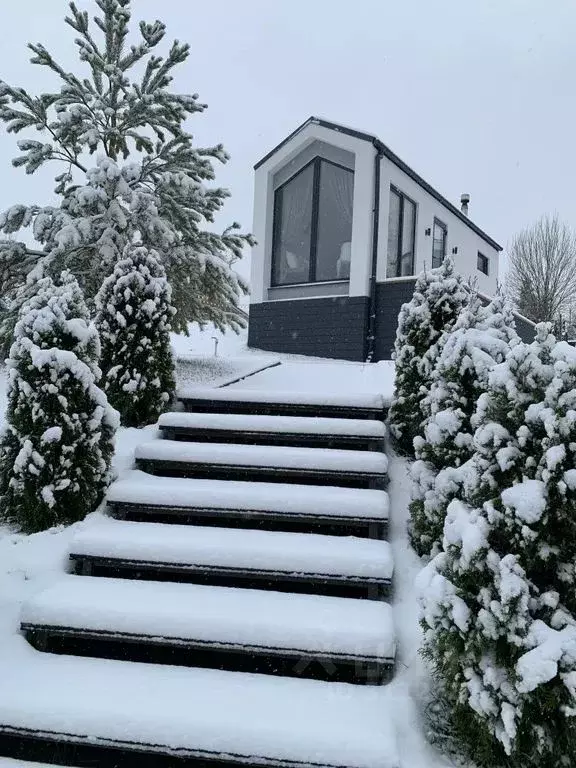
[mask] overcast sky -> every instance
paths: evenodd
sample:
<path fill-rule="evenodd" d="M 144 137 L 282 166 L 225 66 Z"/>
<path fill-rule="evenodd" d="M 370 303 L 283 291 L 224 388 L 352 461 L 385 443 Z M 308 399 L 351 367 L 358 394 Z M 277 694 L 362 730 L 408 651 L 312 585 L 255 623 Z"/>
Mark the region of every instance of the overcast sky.
<path fill-rule="evenodd" d="M 470 217 L 504 246 L 518 230 L 546 212 L 555 212 L 576 227 L 576 0 L 269 0 L 133 0 L 134 20 L 160 18 L 168 26 L 168 35 L 191 43 L 193 53 L 179 73 L 176 84 L 181 91 L 197 92 L 210 109 L 192 119 L 190 127 L 201 145 L 223 141 L 233 159 L 218 173 L 218 182 L 233 191 L 224 218 L 252 226 L 252 164 L 308 117 L 313 114 L 375 134 L 444 195 L 456 203 L 464 190 L 471 195 Z M 0 48 L 0 78 L 33 91 L 50 90 L 50 76 L 28 62 L 27 41 L 41 41 L 68 67 L 74 67 L 73 31 L 62 22 L 68 6 L 64 0 L 6 0 L 2 5 L 2 44 Z M 49 202 L 52 188 L 52 170 L 31 177 L 9 165 L 16 148 L 14 136 L 0 133 L 0 209 L 17 202 Z M 95 2 L 79 0 L 81 8 L 95 8 Z"/>

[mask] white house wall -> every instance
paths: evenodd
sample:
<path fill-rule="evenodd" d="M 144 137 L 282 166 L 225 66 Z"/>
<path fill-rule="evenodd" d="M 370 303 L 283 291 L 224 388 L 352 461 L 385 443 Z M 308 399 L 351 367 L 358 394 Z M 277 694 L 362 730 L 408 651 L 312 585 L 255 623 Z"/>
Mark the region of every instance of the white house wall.
<path fill-rule="evenodd" d="M 415 275 L 426 267 L 431 268 L 433 236 L 424 234 L 429 227 L 432 232 L 435 217 L 441 220 L 447 227 L 447 253 L 452 255 L 452 248 L 457 247 L 457 253 L 453 256 L 456 267 L 462 274 L 475 280 L 479 291 L 493 296 L 497 288 L 499 252 L 477 234 L 465 223 L 387 158 L 383 157 L 381 161 L 380 212 L 378 247 L 377 280 L 383 282 L 386 278 L 390 185 L 394 186 L 413 200 L 417 204 L 415 251 Z M 485 275 L 477 269 L 477 258 L 478 250 L 489 258 L 489 275 Z"/>
<path fill-rule="evenodd" d="M 367 296 L 369 292 L 372 252 L 372 219 L 374 203 L 375 148 L 372 143 L 314 124 L 310 124 L 275 152 L 273 156 L 257 168 L 255 172 L 253 232 L 258 244 L 252 249 L 251 274 L 251 304 L 261 303 L 269 300 L 273 228 L 274 189 L 284 174 L 283 169 L 302 153 L 303 165 L 308 155 L 306 149 L 315 142 L 322 142 L 354 155 L 354 181 L 350 279 L 346 296 Z M 298 287 L 283 289 L 277 298 L 305 298 L 310 296 L 310 287 L 306 286 L 303 290 Z M 324 283 L 316 295 L 327 295 L 324 291 L 330 291 L 329 283 Z M 341 286 L 334 289 L 334 295 L 341 295 L 342 290 Z M 295 162 L 294 173 L 299 168 Z"/>

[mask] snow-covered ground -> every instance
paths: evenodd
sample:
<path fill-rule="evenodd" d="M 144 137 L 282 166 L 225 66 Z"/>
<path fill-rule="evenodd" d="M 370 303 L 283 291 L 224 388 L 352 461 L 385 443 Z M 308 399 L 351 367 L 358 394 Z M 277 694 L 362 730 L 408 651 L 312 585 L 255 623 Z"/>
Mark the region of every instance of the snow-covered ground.
<path fill-rule="evenodd" d="M 386 401 L 390 401 L 393 392 L 394 376 L 394 366 L 391 360 L 373 364 L 317 359 L 305 360 L 291 356 L 278 355 L 282 362 L 280 366 L 271 367 L 257 376 L 247 378 L 233 385 L 233 389 L 263 389 L 273 391 L 302 391 L 318 393 L 328 392 L 332 394 L 353 395 L 377 393 L 384 395 Z"/>
<path fill-rule="evenodd" d="M 398 663 L 395 676 L 382 697 L 375 697 L 374 701 L 385 702 L 381 718 L 390 718 L 397 733 L 401 765 L 412 768 L 445 768 L 452 764 L 440 756 L 426 741 L 422 712 L 426 703 L 428 680 L 424 665 L 419 655 L 420 633 L 414 582 L 421 565 L 408 543 L 406 525 L 408 515 L 409 485 L 406 462 L 390 453 L 390 541 L 395 563 L 393 611 L 398 645 Z M 219 347 L 222 358 L 211 358 L 208 331 L 191 339 L 177 338 L 175 346 L 182 357 L 199 357 L 198 369 L 203 367 L 202 359 L 211 361 L 212 369 L 206 362 L 199 380 L 194 379 L 194 372 L 181 379 L 183 386 L 218 386 L 225 375 L 236 374 L 246 362 L 279 357 L 283 363 L 235 384 L 235 388 L 347 393 L 382 394 L 387 398 L 392 397 L 393 365 L 389 363 L 373 365 L 335 361 L 306 360 L 283 355 L 275 356 L 244 350 L 241 337 L 223 338 Z M 103 524 L 101 514 L 95 513 L 82 522 L 66 528 L 58 528 L 31 536 L 24 536 L 0 528 L 0 665 L 31 664 L 33 652 L 17 632 L 22 603 L 62 579 L 72 538 L 91 527 Z M 132 465 L 136 445 L 155 438 L 156 428 L 152 426 L 143 429 L 121 429 L 118 435 L 114 468 L 121 477 Z M 3 370 L 0 376 L 0 407 L 3 421 L 5 403 L 5 378 Z"/>
<path fill-rule="evenodd" d="M 286 390 L 341 393 L 381 393 L 389 400 L 392 396 L 394 379 L 394 364 L 390 361 L 371 364 L 285 354 L 274 353 L 248 348 L 246 331 L 239 334 L 231 332 L 224 334 L 212 327 L 208 327 L 203 330 L 190 328 L 190 336 L 172 335 L 172 344 L 177 358 L 183 387 L 185 386 L 186 364 L 195 369 L 192 386 L 220 386 L 228 375 L 232 378 L 239 377 L 252 370 L 280 361 L 283 365 L 273 367 L 258 376 L 247 378 L 232 386 L 248 389 Z M 218 341 L 216 357 L 214 340 Z"/>

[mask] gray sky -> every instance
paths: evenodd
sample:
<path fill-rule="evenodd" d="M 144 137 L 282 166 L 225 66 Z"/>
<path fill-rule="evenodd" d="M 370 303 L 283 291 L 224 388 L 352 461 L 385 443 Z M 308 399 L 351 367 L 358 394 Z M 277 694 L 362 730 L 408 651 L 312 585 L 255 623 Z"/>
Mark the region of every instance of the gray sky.
<path fill-rule="evenodd" d="M 236 219 L 249 229 L 252 217 L 252 167 L 255 161 L 313 113 L 376 134 L 444 195 L 456 203 L 464 190 L 471 194 L 471 218 L 505 246 L 516 231 L 545 212 L 555 212 L 576 227 L 576 98 L 576 2 L 572 0 L 279 0 L 162 0 L 133 0 L 134 20 L 160 18 L 167 24 L 169 37 L 191 42 L 192 54 L 175 81 L 180 91 L 197 92 L 210 109 L 192 119 L 190 127 L 201 145 L 223 141 L 233 160 L 218 172 L 218 181 L 234 193 L 225 210 L 227 222 Z M 68 6 L 64 0 L 23 0 L 3 4 L 3 31 L 0 49 L 0 78 L 33 91 L 50 89 L 51 76 L 28 63 L 27 41 L 42 41 L 68 68 L 74 65 L 73 31 L 62 22 Z M 30 177 L 9 165 L 15 150 L 15 138 L 0 133 L 0 209 L 17 202 L 49 202 L 52 188 L 52 169 Z M 94 8 L 96 3 L 79 0 L 81 8 Z"/>

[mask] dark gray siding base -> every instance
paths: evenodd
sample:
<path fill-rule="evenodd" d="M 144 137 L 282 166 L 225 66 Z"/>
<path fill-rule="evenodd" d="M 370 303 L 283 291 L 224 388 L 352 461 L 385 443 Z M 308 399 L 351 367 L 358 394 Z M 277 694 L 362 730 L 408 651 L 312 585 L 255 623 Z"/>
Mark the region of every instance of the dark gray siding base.
<path fill-rule="evenodd" d="M 534 341 L 535 335 L 535 325 L 530 322 L 522 317 L 515 315 L 515 320 L 516 330 L 518 334 L 522 340 L 527 343 Z"/>
<path fill-rule="evenodd" d="M 278 352 L 357 361 L 365 361 L 367 353 L 367 322 L 369 307 L 369 297 L 329 297 L 324 298 L 272 301 L 250 305 L 248 346 Z M 415 283 L 415 279 L 378 283 L 376 287 L 376 303 L 374 362 L 391 359 L 395 340 L 399 314 L 401 306 L 412 298 Z M 533 325 L 520 316 L 515 316 L 516 329 L 522 341 L 531 342 L 534 338 L 535 331 Z"/>
<path fill-rule="evenodd" d="M 395 340 L 399 314 L 401 305 L 411 300 L 414 290 L 415 280 L 405 280 L 382 283 L 377 283 L 376 288 L 375 356 L 375 361 L 391 359 Z"/>
<path fill-rule="evenodd" d="M 323 298 L 276 301 L 250 305 L 248 346 L 278 352 L 357 361 L 364 361 L 366 353 L 366 333 L 369 301 L 368 297 L 329 297 Z"/>
<path fill-rule="evenodd" d="M 391 359 L 394 345 L 399 314 L 402 304 L 411 300 L 415 284 L 415 280 L 402 281 L 377 284 L 376 297 L 376 320 L 375 361 Z M 516 330 L 522 341 L 529 343 L 534 340 L 535 329 L 533 324 L 521 317 L 515 314 Z M 490 303 L 488 298 L 480 297 L 485 304 Z"/>

